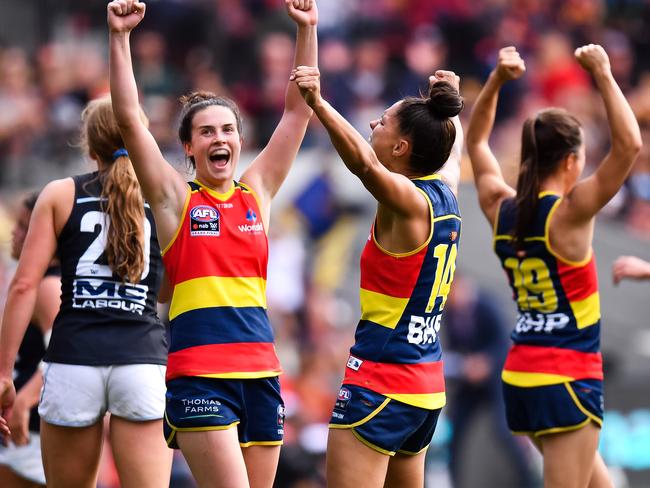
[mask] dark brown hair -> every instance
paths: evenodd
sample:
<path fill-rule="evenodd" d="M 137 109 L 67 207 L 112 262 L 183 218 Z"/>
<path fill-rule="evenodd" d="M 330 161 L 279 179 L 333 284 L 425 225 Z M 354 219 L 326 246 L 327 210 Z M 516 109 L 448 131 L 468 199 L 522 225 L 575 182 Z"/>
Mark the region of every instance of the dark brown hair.
<path fill-rule="evenodd" d="M 23 199 L 22 203 L 23 207 L 31 213 L 34 210 L 36 202 L 40 194 L 40 191 L 35 191 L 26 195 Z"/>
<path fill-rule="evenodd" d="M 193 118 L 196 113 L 212 105 L 222 106 L 231 110 L 235 116 L 236 120 L 238 133 L 242 136 L 242 121 L 240 112 L 238 107 L 234 101 L 226 97 L 220 97 L 211 92 L 203 91 L 196 91 L 183 96 L 178 100 L 182 103 L 181 120 L 178 132 L 181 143 L 185 144 L 191 142 L 191 134 Z M 189 158 L 192 168 L 196 168 L 195 160 L 191 155 Z"/>
<path fill-rule="evenodd" d="M 102 208 L 109 220 L 107 239 L 105 250 L 110 268 L 124 281 L 138 283 L 144 268 L 144 235 L 142 230 L 144 219 L 144 202 L 140 187 L 129 158 L 125 154 L 114 157 L 116 151 L 125 147 L 113 112 L 110 97 L 105 97 L 90 101 L 82 113 L 82 144 L 90 154 L 102 161 L 104 168 L 99 175 L 102 185 Z M 145 115 L 141 110 L 141 118 L 147 123 Z"/>
<path fill-rule="evenodd" d="M 429 97 L 408 97 L 403 100 L 397 111 L 397 118 L 401 134 L 410 138 L 412 145 L 410 164 L 411 168 L 419 174 L 430 174 L 441 168 L 447 160 L 456 138 L 456 129 L 451 118 L 457 115 L 462 111 L 464 103 L 457 90 L 447 82 L 437 82 L 430 87 Z"/>
<path fill-rule="evenodd" d="M 517 184 L 517 194 L 516 198 L 517 216 L 514 232 L 515 241 L 518 247 L 522 246 L 526 234 L 532 224 L 537 208 L 540 183 L 543 179 L 555 172 L 560 162 L 571 153 L 577 153 L 582 143 L 581 127 L 579 121 L 565 110 L 557 108 L 551 108 L 540 111 L 535 117 L 526 120 L 523 126 L 522 133 L 521 164 Z"/>

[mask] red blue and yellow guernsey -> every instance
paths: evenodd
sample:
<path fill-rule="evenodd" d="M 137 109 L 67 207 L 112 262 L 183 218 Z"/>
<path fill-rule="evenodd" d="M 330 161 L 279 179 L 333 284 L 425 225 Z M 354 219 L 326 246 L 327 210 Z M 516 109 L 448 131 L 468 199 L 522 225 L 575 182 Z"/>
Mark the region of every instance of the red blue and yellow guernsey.
<path fill-rule="evenodd" d="M 397 255 L 382 249 L 375 237 L 374 225 L 361 257 L 361 288 L 360 293 L 361 315 L 342 384 L 361 386 L 403 403 L 431 410 L 443 407 L 446 401 L 441 347 L 438 336 L 441 316 L 453 278 L 461 227 L 461 219 L 455 196 L 437 174 L 412 180 L 429 202 L 431 217 L 431 232 L 426 242 L 412 252 Z"/>
<path fill-rule="evenodd" d="M 591 250 L 586 259 L 580 262 L 572 262 L 561 258 L 551 247 L 549 239 L 549 222 L 562 199 L 559 195 L 548 192 L 540 193 L 537 213 L 534 221 L 524 240 L 523 248 L 518 250 L 513 244 L 512 231 L 515 225 L 516 209 L 514 199 L 504 200 L 496 220 L 494 239 L 495 250 L 507 275 L 518 310 L 517 324 L 511 336 L 514 344 L 509 353 L 502 374 L 503 381 L 514 386 L 529 387 L 559 384 L 581 379 L 603 379 L 600 345 L 600 309 L 597 276 L 595 259 Z"/>
<path fill-rule="evenodd" d="M 171 336 L 167 370 L 167 380 L 185 376 L 195 376 L 221 378 L 260 378 L 280 375 L 281 370 L 273 342 L 273 334 L 266 312 L 266 278 L 268 254 L 268 242 L 255 193 L 242 183 L 235 183 L 231 190 L 221 195 L 196 181 L 189 183 L 190 188 L 177 233 L 163 252 L 163 259 L 173 292 L 169 315 L 171 326 Z"/>

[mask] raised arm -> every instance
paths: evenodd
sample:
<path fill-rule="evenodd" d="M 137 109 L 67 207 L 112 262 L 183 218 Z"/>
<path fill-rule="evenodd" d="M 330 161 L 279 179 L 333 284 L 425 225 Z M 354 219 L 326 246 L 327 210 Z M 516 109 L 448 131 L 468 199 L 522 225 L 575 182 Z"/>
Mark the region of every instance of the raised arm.
<path fill-rule="evenodd" d="M 608 57 L 604 49 L 598 45 L 591 44 L 578 48 L 575 52 L 575 56 L 583 68 L 592 74 L 605 105 L 611 136 L 611 145 L 610 150 L 593 174 L 576 184 L 567 196 L 564 208 L 558 210 L 568 222 L 579 225 L 589 222 L 604 205 L 617 193 L 627 177 L 641 149 L 642 143 L 640 130 L 633 111 L 613 77 Z"/>
<path fill-rule="evenodd" d="M 171 239 L 178 225 L 188 187 L 180 174 L 166 162 L 142 115 L 138 99 L 138 93 L 132 65 L 129 39 L 131 30 L 137 26 L 145 15 L 145 3 L 129 0 L 117 0 L 109 3 L 107 9 L 107 19 L 109 30 L 110 85 L 113 110 L 132 163 L 145 197 L 152 207 L 163 247 Z"/>
<path fill-rule="evenodd" d="M 241 177 L 242 181 L 252 187 L 261 199 L 263 213 L 268 216 L 271 201 L 284 181 L 301 145 L 312 111 L 304 102 L 295 84 L 290 80 L 286 90 L 284 111 L 279 123 L 267 145 Z M 317 66 L 317 30 L 318 12 L 315 0 L 285 0 L 287 12 L 297 25 L 296 48 L 294 66 L 305 65 Z"/>
<path fill-rule="evenodd" d="M 516 79 L 522 76 L 525 71 L 525 64 L 514 47 L 506 47 L 499 51 L 497 65 L 490 74 L 474 105 L 466 135 L 466 143 L 471 162 L 481 209 L 492 226 L 499 204 L 505 198 L 514 196 L 515 192 L 504 180 L 500 167 L 489 145 L 489 139 L 494 123 L 499 92 L 500 88 L 506 81 Z"/>
<path fill-rule="evenodd" d="M 464 136 L 462 127 L 459 116 L 456 116 L 451 119 L 456 129 L 456 138 L 449 157 L 447 161 L 438 172 L 441 176 L 443 181 L 449 186 L 454 195 L 458 195 L 458 190 L 460 179 L 462 155 L 462 150 L 464 142 Z"/>
<path fill-rule="evenodd" d="M 312 109 L 328 132 L 333 145 L 344 163 L 350 171 L 358 177 L 366 188 L 378 202 L 389 210 L 405 217 L 413 217 L 417 215 L 427 215 L 428 207 L 425 199 L 412 183 L 406 176 L 389 171 L 379 160 L 375 152 L 366 139 L 340 114 L 320 95 L 319 69 L 312 67 L 300 66 L 295 71 L 295 81 L 307 103 Z"/>
<path fill-rule="evenodd" d="M 2 320 L 2 327 L 0 333 L 0 416 L 6 419 L 10 416 L 16 396 L 13 381 L 13 369 L 18 349 L 34 312 L 41 283 L 46 270 L 55 253 L 57 244 L 55 225 L 55 206 L 57 201 L 65 200 L 70 181 L 58 180 L 47 185 L 42 191 L 34 208 L 16 272 L 10 284 Z M 0 432 L 3 426 L 0 422 Z"/>
<path fill-rule="evenodd" d="M 448 159 L 443 166 L 438 172 L 441 176 L 443 180 L 450 188 L 456 196 L 458 193 L 458 187 L 460 179 L 460 168 L 462 157 L 462 151 L 464 140 L 464 136 L 462 126 L 458 115 L 452 118 L 456 131 L 456 137 L 450 154 Z M 447 81 L 455 87 L 458 92 L 460 92 L 460 79 L 453 71 L 438 70 L 433 76 L 429 77 L 430 86 L 438 81 Z"/>

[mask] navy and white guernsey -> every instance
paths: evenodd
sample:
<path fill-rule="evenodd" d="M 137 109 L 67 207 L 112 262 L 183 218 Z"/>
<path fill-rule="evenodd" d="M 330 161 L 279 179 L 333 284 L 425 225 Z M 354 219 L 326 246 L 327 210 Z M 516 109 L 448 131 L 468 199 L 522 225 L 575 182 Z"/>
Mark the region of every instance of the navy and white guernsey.
<path fill-rule="evenodd" d="M 162 280 L 162 262 L 153 217 L 149 206 L 145 204 L 145 218 L 143 224 L 145 246 L 145 265 L 141 280 L 137 283 L 122 282 L 109 268 L 105 251 L 109 218 L 102 210 L 100 194 L 102 189 L 98 172 L 73 177 L 75 185 L 75 202 L 70 215 L 59 236 L 57 252 L 61 263 L 62 281 L 62 298 L 61 309 L 54 322 L 51 340 L 44 360 L 50 362 L 85 365 L 150 364 L 166 364 L 167 348 L 165 329 L 157 315 L 156 307 L 157 295 Z"/>

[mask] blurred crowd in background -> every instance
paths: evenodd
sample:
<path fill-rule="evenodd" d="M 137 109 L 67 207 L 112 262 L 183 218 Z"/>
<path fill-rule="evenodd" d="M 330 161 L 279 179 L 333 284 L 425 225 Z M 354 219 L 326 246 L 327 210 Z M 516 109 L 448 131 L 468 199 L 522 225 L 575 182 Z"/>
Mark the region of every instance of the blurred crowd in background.
<path fill-rule="evenodd" d="M 637 113 L 645 141 L 650 141 L 650 1 L 644 0 L 319 0 L 319 59 L 324 97 L 364 134 L 370 133 L 368 123 L 397 99 L 426 89 L 428 76 L 441 67 L 461 75 L 461 91 L 467 107 L 461 118 L 467 120 L 474 100 L 501 47 L 514 44 L 526 61 L 527 73 L 522 80 L 504 87 L 492 146 L 512 184 L 518 163 L 521 122 L 539 108 L 550 105 L 567 107 L 582 122 L 587 138 L 587 172 L 605 156 L 609 138 L 604 109 L 590 78 L 573 59 L 573 48 L 589 42 L 602 44 L 608 52 L 615 77 Z M 269 308 L 285 373 L 282 377 L 288 420 L 277 486 L 323 487 L 323 458 L 329 417 L 358 317 L 358 255 L 366 239 L 373 210 L 372 203 L 350 197 L 329 167 L 340 165 L 319 122 L 313 121 L 297 165 L 313 165 L 287 201 L 274 210 L 268 289 Z M 294 27 L 285 14 L 283 0 L 158 0 L 149 2 L 145 20 L 132 39 L 136 78 L 152 133 L 170 161 L 187 171 L 177 132 L 180 95 L 197 88 L 232 97 L 244 113 L 244 150 L 264 147 L 283 110 L 285 89 L 293 60 Z M 39 0 L 19 18 L 21 25 L 1 29 L 0 48 L 0 244 L 8 245 L 14 206 L 24 192 L 38 188 L 51 179 L 87 171 L 77 144 L 80 114 L 87 101 L 108 91 L 106 3 Z M 650 238 L 650 148 L 646 145 L 624 189 L 604 212 L 625 222 L 631 232 Z M 491 379 L 507 343 L 487 345 L 491 359 L 481 381 Z M 0 254 L 0 276 L 10 276 L 12 264 L 6 253 Z M 12 19 L 11 0 L 0 9 L 6 26 Z M 459 345 L 459 353 L 476 353 L 482 344 Z M 106 488 L 116 486 L 108 468 L 102 482 Z M 187 478 L 180 466 L 175 472 L 177 487 Z M 450 381 L 463 378 L 460 367 Z M 458 340 L 471 337 L 462 330 Z"/>

